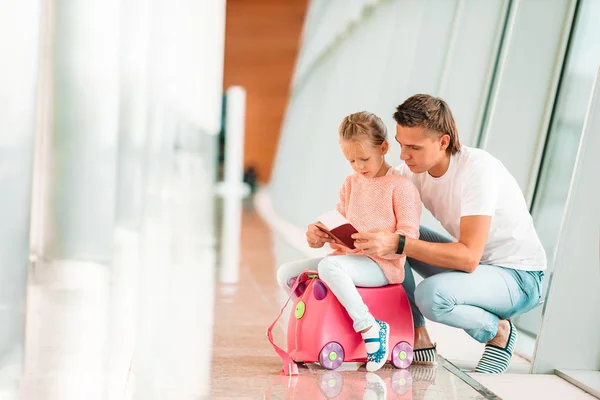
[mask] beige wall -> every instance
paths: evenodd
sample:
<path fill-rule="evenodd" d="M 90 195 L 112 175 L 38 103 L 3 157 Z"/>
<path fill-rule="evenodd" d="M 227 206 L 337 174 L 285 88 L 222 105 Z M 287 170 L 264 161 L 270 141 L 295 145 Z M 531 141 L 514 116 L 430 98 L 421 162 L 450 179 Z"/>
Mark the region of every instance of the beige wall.
<path fill-rule="evenodd" d="M 257 171 L 259 180 L 264 183 L 269 181 L 283 117 L 289 94 L 289 88 L 299 46 L 300 37 L 307 6 L 307 0 L 227 0 L 226 21 L 224 87 L 241 84 L 247 91 L 245 155 L 245 167 L 254 166 Z"/>

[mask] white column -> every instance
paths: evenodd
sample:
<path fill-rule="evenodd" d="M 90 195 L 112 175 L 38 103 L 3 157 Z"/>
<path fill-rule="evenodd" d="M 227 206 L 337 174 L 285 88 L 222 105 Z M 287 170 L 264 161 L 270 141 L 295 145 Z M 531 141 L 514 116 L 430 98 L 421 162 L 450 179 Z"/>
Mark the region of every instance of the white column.
<path fill-rule="evenodd" d="M 48 106 L 52 110 L 49 127 L 43 127 L 37 150 L 36 169 L 45 175 L 37 181 L 36 196 L 41 196 L 36 209 L 35 233 L 38 262 L 32 275 L 28 312 L 39 317 L 28 320 L 27 357 L 26 367 L 28 398 L 47 399 L 101 399 L 104 395 L 105 342 L 107 337 L 111 252 L 115 211 L 118 121 L 119 45 L 119 0 L 93 1 L 76 1 L 59 0 L 47 3 L 53 19 L 52 62 L 50 68 L 53 87 Z M 53 352 L 41 351 L 50 348 Z"/>
<path fill-rule="evenodd" d="M 218 192 L 223 198 L 223 215 L 221 244 L 221 258 L 219 276 L 220 281 L 226 283 L 237 283 L 239 276 L 241 229 L 242 199 L 248 194 L 249 190 L 247 186 L 243 181 L 243 172 L 245 124 L 245 114 L 246 94 L 244 89 L 240 87 L 230 87 L 226 93 L 225 151 L 225 178 L 218 188 Z"/>
<path fill-rule="evenodd" d="M 2 192 L 0 201 L 0 371 L 14 371 L 9 380 L 5 374 L 0 382 L 0 396 L 15 390 L 21 368 L 20 364 L 23 346 L 24 309 L 29 255 L 29 235 L 34 137 L 36 83 L 38 71 L 39 53 L 39 31 L 41 4 L 40 0 L 6 0 L 0 6 L 0 53 L 2 69 L 0 76 L 0 140 L 0 185 Z M 11 387 L 4 387 L 5 383 Z"/>
<path fill-rule="evenodd" d="M 108 362 L 109 380 L 107 398 L 116 398 L 123 393 L 128 378 L 135 346 L 135 331 L 137 312 L 138 290 L 138 275 L 140 271 L 140 234 L 145 196 L 145 147 L 147 140 L 147 58 L 149 42 L 149 0 L 125 0 L 121 2 L 120 41 L 120 84 L 118 158 L 114 240 L 109 314 L 110 318 L 108 345 Z"/>
<path fill-rule="evenodd" d="M 119 226 L 135 229 L 139 228 L 142 210 L 144 174 L 144 151 L 146 143 L 147 119 L 147 68 L 149 39 L 148 0 L 122 0 L 120 54 L 120 90 L 119 113 L 119 145 L 116 220 Z"/>
<path fill-rule="evenodd" d="M 53 261 L 67 259 L 107 264 L 111 256 L 112 231 L 114 222 L 117 155 L 119 65 L 118 60 L 119 8 L 120 0 L 110 0 L 101 2 L 87 1 L 74 2 L 59 0 L 55 6 L 55 18 L 53 124 L 45 149 L 49 155 L 47 172 L 49 183 L 45 197 L 43 258 Z"/>
<path fill-rule="evenodd" d="M 213 224 L 202 217 L 208 204 L 211 211 L 214 167 L 207 159 L 214 159 L 214 147 L 220 125 L 225 11 L 225 1 L 203 2 L 184 0 L 173 3 L 168 0 L 150 0 L 150 23 L 148 57 L 148 103 L 146 167 L 147 184 L 140 240 L 139 299 L 136 326 L 136 344 L 130 391 L 135 399 L 193 398 L 206 396 L 209 391 L 215 263 L 214 249 L 203 240 L 204 224 Z"/>

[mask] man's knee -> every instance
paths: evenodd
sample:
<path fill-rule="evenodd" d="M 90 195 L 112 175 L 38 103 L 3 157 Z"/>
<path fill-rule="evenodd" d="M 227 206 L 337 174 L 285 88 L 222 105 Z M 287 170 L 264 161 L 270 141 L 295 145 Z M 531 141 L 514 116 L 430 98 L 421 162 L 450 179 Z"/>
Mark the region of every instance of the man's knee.
<path fill-rule="evenodd" d="M 435 277 L 424 279 L 417 287 L 415 291 L 415 303 L 421 312 L 426 318 L 435 322 L 443 322 L 445 316 L 451 312 L 454 309 L 455 303 L 451 300 L 453 297 L 439 280 Z"/>

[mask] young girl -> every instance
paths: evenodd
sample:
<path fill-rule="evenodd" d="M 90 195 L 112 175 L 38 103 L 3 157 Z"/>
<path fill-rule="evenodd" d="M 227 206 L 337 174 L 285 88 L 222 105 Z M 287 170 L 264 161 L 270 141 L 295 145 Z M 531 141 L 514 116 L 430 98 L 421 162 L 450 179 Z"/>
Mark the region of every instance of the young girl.
<path fill-rule="evenodd" d="M 339 128 L 339 142 L 343 153 L 355 172 L 347 177 L 339 192 L 339 200 L 336 209 L 353 224 L 359 232 L 377 229 L 398 233 L 413 238 L 418 238 L 421 207 L 420 196 L 411 181 L 401 176 L 384 161 L 389 147 L 386 128 L 382 120 L 372 113 L 363 111 L 345 117 Z M 380 257 L 369 257 L 338 243 L 311 224 L 306 235 L 310 246 L 317 249 L 328 241 L 334 251 L 326 257 L 286 263 L 279 268 L 277 278 L 280 286 L 289 293 L 296 277 L 302 272 L 308 270 L 317 270 L 319 275 L 345 308 L 353 321 L 353 328 L 363 336 L 367 352 L 367 370 L 373 372 L 382 367 L 389 356 L 389 326 L 386 322 L 377 320 L 370 314 L 356 287 L 375 287 L 401 283 L 404 278 L 405 255 L 391 255 Z"/>

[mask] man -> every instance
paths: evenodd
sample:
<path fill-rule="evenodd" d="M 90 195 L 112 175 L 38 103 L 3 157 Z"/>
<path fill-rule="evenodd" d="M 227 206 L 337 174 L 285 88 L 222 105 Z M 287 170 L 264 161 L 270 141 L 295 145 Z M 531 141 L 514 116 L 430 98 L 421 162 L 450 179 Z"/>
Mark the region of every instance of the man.
<path fill-rule="evenodd" d="M 428 319 L 465 330 L 473 339 L 486 344 L 484 352 L 474 372 L 503 373 L 508 366 L 513 353 L 517 332 L 510 319 L 530 310 L 539 304 L 543 271 L 546 267 L 546 256 L 535 229 L 522 192 L 514 178 L 501 162 L 483 150 L 461 146 L 455 122 L 449 107 L 442 99 L 418 93 L 399 106 L 393 116 L 396 122 L 396 139 L 401 147 L 401 159 L 406 163 L 398 168 L 404 176 L 410 178 L 419 191 L 424 205 L 454 238 L 449 239 L 422 226 L 419 239 L 412 239 L 394 233 L 379 231 L 354 234 L 355 245 L 367 255 L 405 254 L 407 258 L 404 286 L 411 303 L 415 328 L 415 361 L 422 363 L 435 362 L 436 350 L 426 330 L 424 316 Z M 412 269 L 425 278 L 416 289 Z M 310 229 L 306 236 L 318 238 L 318 234 Z"/>

